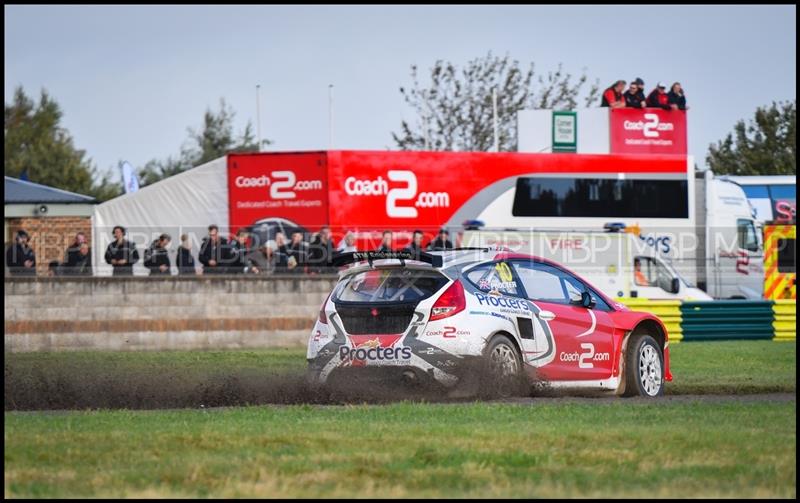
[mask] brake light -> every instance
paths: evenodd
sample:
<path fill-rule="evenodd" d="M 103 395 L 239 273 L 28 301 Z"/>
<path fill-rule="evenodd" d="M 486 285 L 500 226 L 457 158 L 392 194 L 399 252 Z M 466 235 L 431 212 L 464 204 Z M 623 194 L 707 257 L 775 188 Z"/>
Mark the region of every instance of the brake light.
<path fill-rule="evenodd" d="M 319 316 L 319 322 L 325 324 L 327 324 L 327 316 L 325 312 L 325 307 L 327 304 L 332 294 L 332 291 L 326 298 L 322 305 L 320 309 Z"/>
<path fill-rule="evenodd" d="M 463 287 L 457 279 L 438 299 L 432 308 L 430 321 L 434 321 L 452 316 L 464 310 L 466 306 L 466 302 Z"/>

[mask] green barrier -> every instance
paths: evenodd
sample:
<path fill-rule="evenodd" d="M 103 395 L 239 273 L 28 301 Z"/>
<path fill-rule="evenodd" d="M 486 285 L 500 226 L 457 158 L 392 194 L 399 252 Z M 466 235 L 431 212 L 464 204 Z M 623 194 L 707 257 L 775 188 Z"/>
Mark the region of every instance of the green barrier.
<path fill-rule="evenodd" d="M 683 340 L 687 341 L 716 340 L 734 340 L 747 339 L 754 340 L 763 339 L 768 340 L 773 339 L 775 333 L 773 325 L 775 318 L 772 301 L 720 300 L 716 301 L 684 301 L 680 308 L 682 319 Z"/>
<path fill-rule="evenodd" d="M 796 300 L 783 299 L 774 301 L 773 309 L 774 315 L 774 319 L 773 326 L 775 335 L 774 340 L 779 341 L 796 341 Z"/>

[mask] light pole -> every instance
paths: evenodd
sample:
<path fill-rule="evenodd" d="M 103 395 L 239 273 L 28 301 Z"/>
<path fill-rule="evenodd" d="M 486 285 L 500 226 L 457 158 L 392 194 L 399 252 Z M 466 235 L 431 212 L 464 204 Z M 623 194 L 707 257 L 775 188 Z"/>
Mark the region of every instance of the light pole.
<path fill-rule="evenodd" d="M 329 94 L 329 150 L 333 149 L 334 136 L 333 129 L 333 84 L 329 84 L 328 88 Z"/>
<path fill-rule="evenodd" d="M 257 152 L 261 152 L 262 143 L 261 140 L 261 135 L 260 112 L 260 84 L 257 84 L 256 87 L 257 115 Z"/>
<path fill-rule="evenodd" d="M 493 106 L 493 110 L 494 144 L 494 151 L 499 152 L 498 130 L 497 111 L 497 97 L 496 88 L 492 88 Z"/>

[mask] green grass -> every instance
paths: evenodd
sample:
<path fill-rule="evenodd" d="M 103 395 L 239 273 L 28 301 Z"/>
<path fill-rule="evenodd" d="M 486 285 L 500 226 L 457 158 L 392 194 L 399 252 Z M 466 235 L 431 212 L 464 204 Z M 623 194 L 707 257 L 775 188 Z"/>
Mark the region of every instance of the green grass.
<path fill-rule="evenodd" d="M 777 392 L 796 392 L 796 342 L 750 341 L 716 341 L 714 342 L 686 342 L 670 345 L 670 365 L 674 380 L 665 387 L 666 394 L 735 394 Z"/>
<path fill-rule="evenodd" d="M 399 403 L 388 406 L 335 406 L 251 407 L 209 411 L 106 411 L 59 413 L 5 413 L 5 497 L 458 497 L 796 497 L 796 403 L 633 403 L 620 400 L 596 404 L 551 402 L 533 406 L 496 403 L 445 405 Z"/>
<path fill-rule="evenodd" d="M 595 497 L 796 497 L 796 402 L 636 401 L 618 399 L 593 403 L 551 400 L 527 405 L 496 403 L 433 404 L 403 403 L 389 405 L 244 407 L 216 410 L 25 412 L 5 412 L 5 497 L 21 497 Z M 303 350 L 207 352 L 6 354 L 6 409 L 10 393 L 9 382 L 22 376 L 77 371 L 77 380 L 104 373 L 127 377 L 149 374 L 185 375 L 190 383 L 211 373 L 248 375 L 302 371 L 305 364 Z M 674 381 L 667 386 L 667 393 L 739 393 L 795 391 L 795 344 L 764 341 L 680 343 L 671 346 Z"/>

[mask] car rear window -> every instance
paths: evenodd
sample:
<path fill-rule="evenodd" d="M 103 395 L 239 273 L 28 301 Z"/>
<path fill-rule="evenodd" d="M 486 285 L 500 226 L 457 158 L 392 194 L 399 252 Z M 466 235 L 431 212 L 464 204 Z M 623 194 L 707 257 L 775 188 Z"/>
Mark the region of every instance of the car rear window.
<path fill-rule="evenodd" d="M 362 303 L 418 302 L 429 297 L 441 289 L 449 280 L 444 276 L 436 271 L 404 268 L 383 268 L 359 272 L 343 279 L 336 291 L 333 301 Z"/>

